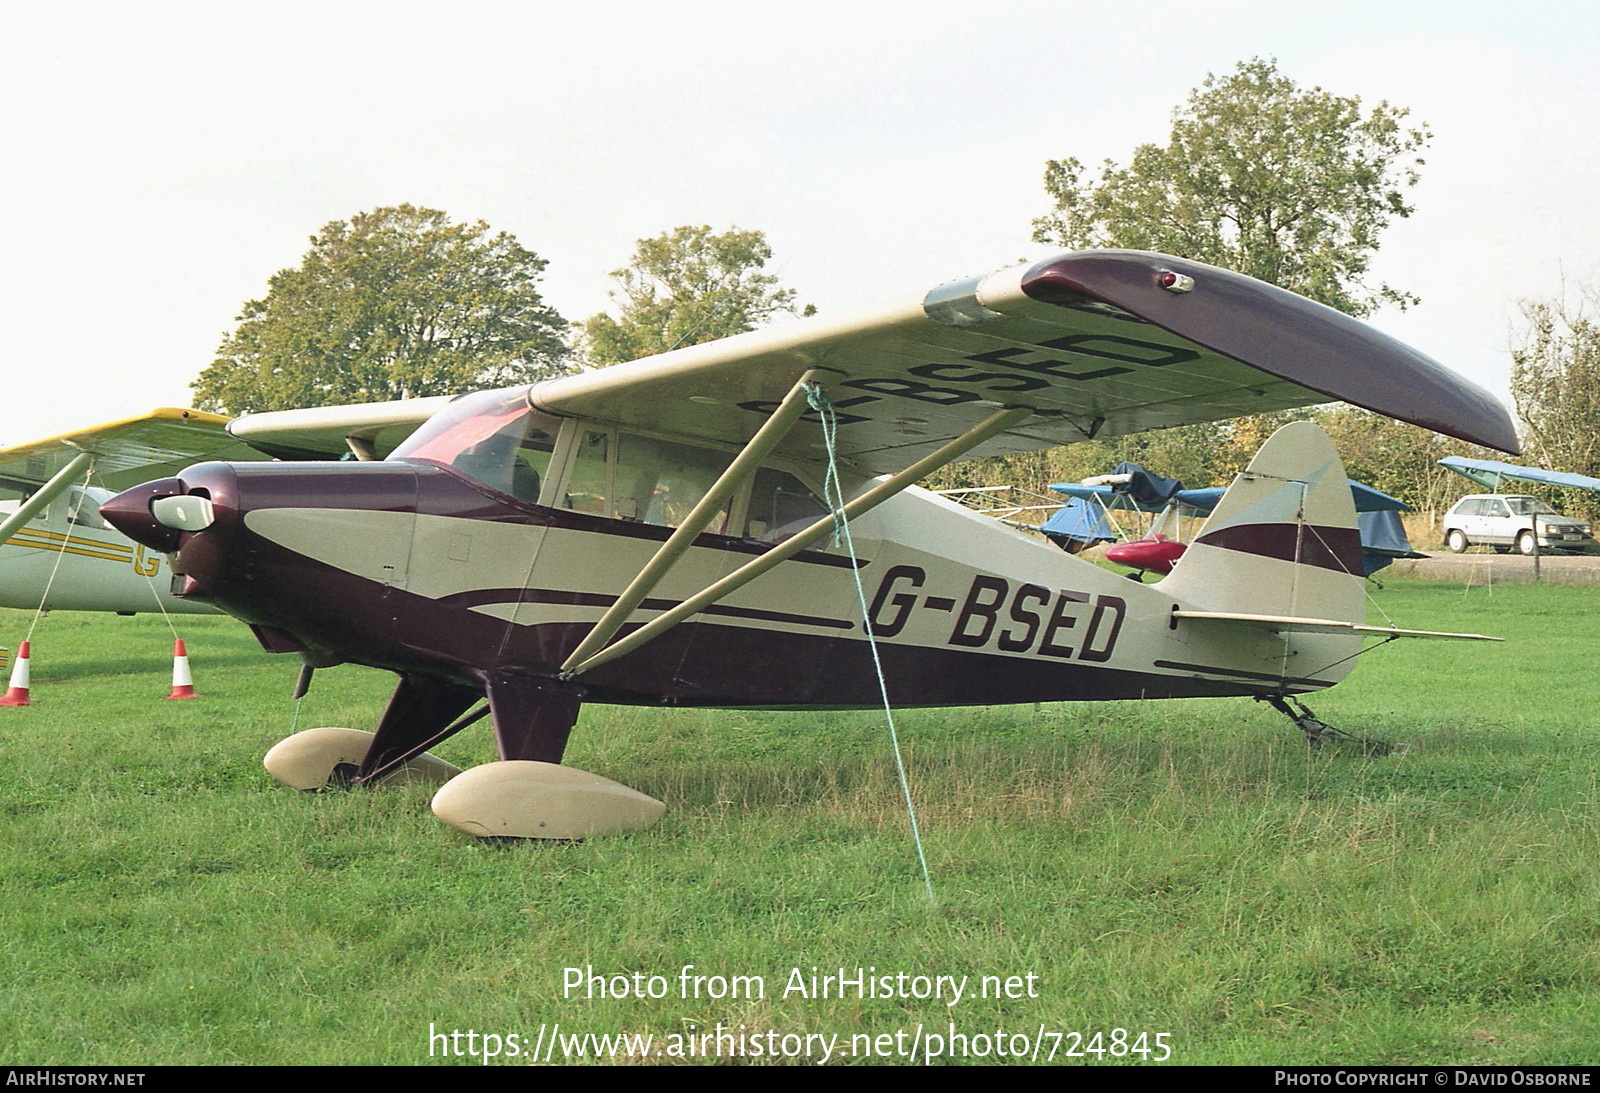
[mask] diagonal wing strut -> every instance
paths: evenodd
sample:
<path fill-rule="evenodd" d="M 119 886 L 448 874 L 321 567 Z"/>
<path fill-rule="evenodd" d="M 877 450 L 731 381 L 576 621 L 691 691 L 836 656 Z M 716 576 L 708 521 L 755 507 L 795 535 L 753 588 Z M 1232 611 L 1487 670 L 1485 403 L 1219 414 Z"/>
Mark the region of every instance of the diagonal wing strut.
<path fill-rule="evenodd" d="M 79 473 L 93 461 L 93 454 L 85 451 L 76 456 L 44 485 L 18 507 L 16 511 L 0 523 L 0 545 L 4 544 L 32 517 L 47 506 L 71 484 Z"/>
<path fill-rule="evenodd" d="M 648 587 L 636 594 L 624 611 L 617 611 L 623 600 L 606 614 L 563 667 L 561 679 L 569 679 L 628 653 L 742 587 L 830 533 L 835 525 L 834 516 L 829 515 L 649 622 L 626 637 L 580 660 L 577 654 L 587 646 L 600 644 L 622 624 L 623 618 L 612 619 L 612 614 L 629 614 L 648 591 Z M 851 520 L 892 498 L 929 473 L 957 459 L 975 447 L 1033 414 L 1032 408 L 1002 406 L 971 429 L 906 468 L 874 485 L 844 506 L 843 517 Z M 801 379 L 774 415 L 774 422 L 798 395 L 799 403 L 771 441 L 774 445 L 805 405 Z M 625 600 L 673 543 L 670 539 L 623 594 Z M 608 633 L 591 641 L 609 621 L 614 622 Z M 724 477 L 742 462 L 746 453 L 741 453 Z M 664 567 L 650 583 L 651 588 L 666 571 Z M 751 442 L 751 446 L 767 432 L 765 427 Z M 684 547 L 693 538 L 685 536 Z"/>
<path fill-rule="evenodd" d="M 696 538 L 720 512 L 726 501 L 787 433 L 807 405 L 805 387 L 817 379 L 818 370 L 812 368 L 802 375 L 782 402 L 702 498 L 585 637 L 562 666 L 564 677 L 575 673 L 576 668 L 602 649 L 643 600 L 667 574 Z"/>

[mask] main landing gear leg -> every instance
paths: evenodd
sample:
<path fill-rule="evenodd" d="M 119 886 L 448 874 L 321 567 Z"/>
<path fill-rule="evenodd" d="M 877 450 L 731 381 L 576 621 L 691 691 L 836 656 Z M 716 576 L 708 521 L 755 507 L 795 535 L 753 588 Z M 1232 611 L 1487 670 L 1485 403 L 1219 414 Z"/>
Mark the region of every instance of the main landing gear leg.
<path fill-rule="evenodd" d="M 1371 755 L 1385 755 L 1391 750 L 1391 745 L 1384 742 L 1354 737 L 1321 721 L 1302 703 L 1285 695 L 1256 696 L 1258 701 L 1264 701 L 1291 720 L 1305 735 L 1308 743 L 1315 747 L 1331 741 L 1344 740 L 1356 741 Z"/>
<path fill-rule="evenodd" d="M 434 815 L 457 829 L 479 837 L 571 840 L 647 826 L 661 819 L 665 804 L 613 781 L 559 763 L 586 693 L 584 687 L 559 681 L 493 673 L 484 678 L 501 760 L 476 767 L 452 779 L 433 797 Z"/>
<path fill-rule="evenodd" d="M 560 763 L 568 739 L 577 719 L 586 689 L 580 685 L 552 680 L 494 674 L 487 679 L 487 692 L 501 759 L 507 761 L 527 760 L 555 764 Z"/>
<path fill-rule="evenodd" d="M 425 751 L 478 718 L 456 719 L 481 696 L 475 689 L 419 676 L 403 675 L 375 733 L 346 728 L 327 727 L 303 731 L 281 741 L 264 757 L 265 768 L 282 782 L 302 790 L 318 790 L 330 785 L 391 785 L 412 782 L 444 783 L 460 773 L 460 769 Z"/>

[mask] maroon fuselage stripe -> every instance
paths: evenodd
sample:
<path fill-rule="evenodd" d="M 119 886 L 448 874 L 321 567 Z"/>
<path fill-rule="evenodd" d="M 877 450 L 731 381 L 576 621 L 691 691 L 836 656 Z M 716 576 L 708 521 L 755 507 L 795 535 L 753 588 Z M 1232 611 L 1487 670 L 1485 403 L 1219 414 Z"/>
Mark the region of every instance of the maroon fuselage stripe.
<path fill-rule="evenodd" d="M 1358 576 L 1363 573 L 1359 532 L 1355 529 L 1327 526 L 1274 523 L 1233 525 L 1200 536 L 1195 542 L 1219 548 L 1297 563 Z"/>

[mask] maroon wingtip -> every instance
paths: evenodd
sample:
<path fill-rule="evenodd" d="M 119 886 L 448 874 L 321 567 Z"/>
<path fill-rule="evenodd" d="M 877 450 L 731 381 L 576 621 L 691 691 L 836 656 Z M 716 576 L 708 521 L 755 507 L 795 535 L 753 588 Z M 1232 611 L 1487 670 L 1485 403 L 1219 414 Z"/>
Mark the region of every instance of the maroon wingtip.
<path fill-rule="evenodd" d="M 1139 251 L 1083 251 L 1043 260 L 1025 273 L 1021 286 L 1030 299 L 1068 305 L 1086 297 L 1110 304 L 1196 343 L 1321 394 L 1455 438 L 1510 453 L 1520 451 L 1515 428 L 1505 408 L 1487 392 L 1414 349 L 1352 317 L 1288 291 L 1235 272 L 1171 256 Z"/>

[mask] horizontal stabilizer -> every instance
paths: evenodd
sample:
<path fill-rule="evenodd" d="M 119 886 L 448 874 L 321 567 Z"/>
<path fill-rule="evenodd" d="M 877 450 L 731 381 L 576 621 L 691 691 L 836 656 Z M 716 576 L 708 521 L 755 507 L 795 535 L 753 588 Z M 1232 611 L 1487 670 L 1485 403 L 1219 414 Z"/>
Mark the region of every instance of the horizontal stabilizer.
<path fill-rule="evenodd" d="M 1504 639 L 1478 634 L 1427 631 L 1360 625 L 1334 620 L 1284 616 L 1223 612 L 1186 611 L 1180 609 L 1173 612 L 1173 618 L 1219 621 L 1264 626 L 1280 632 L 1324 633 L 1354 633 L 1367 636 L 1423 638 L 1432 639 L 1500 641 Z"/>

